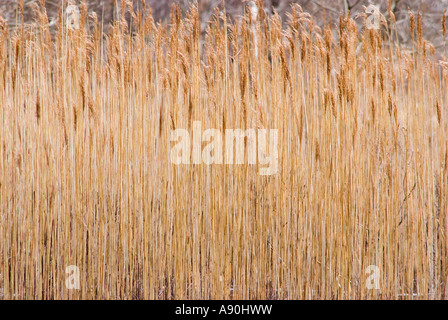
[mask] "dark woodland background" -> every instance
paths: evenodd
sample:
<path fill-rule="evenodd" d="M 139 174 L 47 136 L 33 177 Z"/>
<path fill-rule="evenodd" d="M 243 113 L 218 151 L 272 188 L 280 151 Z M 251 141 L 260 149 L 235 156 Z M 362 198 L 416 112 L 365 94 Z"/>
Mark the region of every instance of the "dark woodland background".
<path fill-rule="evenodd" d="M 299 4 L 304 10 L 312 15 L 318 26 L 330 22 L 337 22 L 340 14 L 350 12 L 353 19 L 371 3 L 380 6 L 383 14 L 388 18 L 387 10 L 389 0 L 264 0 L 266 13 L 273 14 L 276 10 L 285 22 L 287 18 L 287 14 L 291 9 L 291 4 Z M 441 34 L 441 22 L 444 10 L 448 10 L 448 0 L 390 0 L 392 10 L 396 17 L 400 41 L 405 44 L 409 42 L 411 37 L 409 30 L 409 11 L 420 12 L 423 16 L 425 38 L 430 41 L 437 47 L 443 47 L 443 40 Z M 23 0 L 25 22 L 33 22 L 33 6 L 44 1 L 49 20 L 50 28 L 54 29 L 57 24 L 59 8 L 63 7 L 70 3 L 79 4 L 79 0 Z M 89 12 L 94 11 L 97 15 L 99 22 L 103 21 L 106 31 L 109 24 L 116 17 L 120 7 L 120 0 L 86 0 Z M 169 18 L 170 7 L 177 2 L 185 13 L 194 1 L 188 0 L 146 0 L 146 5 L 151 7 L 154 19 L 162 23 Z M 19 0 L 0 0 L 0 14 L 11 29 L 16 28 L 20 23 L 17 7 Z M 205 32 L 207 23 L 213 14 L 215 8 L 222 7 L 223 0 L 197 0 L 202 23 L 202 31 Z M 226 0 L 225 5 L 228 16 L 232 19 L 239 19 L 244 11 L 247 1 L 237 0 Z M 127 0 L 133 2 L 134 10 L 142 9 L 142 0 Z M 357 22 L 362 28 L 362 19 L 358 18 Z"/>

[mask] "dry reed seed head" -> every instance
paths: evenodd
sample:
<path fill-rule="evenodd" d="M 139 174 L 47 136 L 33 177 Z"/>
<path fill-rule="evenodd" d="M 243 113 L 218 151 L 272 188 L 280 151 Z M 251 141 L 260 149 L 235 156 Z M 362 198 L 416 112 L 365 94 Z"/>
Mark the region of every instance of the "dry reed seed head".
<path fill-rule="evenodd" d="M 437 97 L 435 105 L 436 109 L 438 123 L 440 124 L 441 122 L 441 109 L 439 101 L 439 100 Z"/>
<path fill-rule="evenodd" d="M 72 105 L 73 121 L 73 127 L 76 131 L 77 130 L 78 122 L 78 109 L 76 104 L 74 102 Z"/>
<path fill-rule="evenodd" d="M 288 31 L 285 36 L 286 36 L 286 40 L 287 39 L 291 54 L 291 60 L 294 61 L 295 57 L 295 42 L 294 37 L 291 30 L 289 28 Z"/>
<path fill-rule="evenodd" d="M 418 43 L 421 45 L 423 45 L 423 23 L 422 16 L 421 12 L 419 12 L 417 18 L 417 29 Z"/>
<path fill-rule="evenodd" d="M 146 17 L 144 21 L 144 35 L 148 35 L 148 36 L 152 34 L 152 30 L 156 28 L 153 18 L 152 13 L 151 7 L 149 5 L 148 9 L 148 13 L 147 11 Z"/>
<path fill-rule="evenodd" d="M 272 45 L 275 47 L 277 43 L 277 41 L 281 41 L 282 37 L 282 26 L 281 19 L 277 12 L 275 11 L 273 16 L 269 19 L 269 29 L 271 40 Z"/>
<path fill-rule="evenodd" d="M 253 17 L 254 18 L 252 14 L 250 5 L 247 5 L 245 7 L 244 18 L 243 20 L 247 19 L 247 22 L 249 26 L 253 26 L 255 23 L 255 21 L 253 21 Z M 248 3 L 250 4 L 250 2 Z"/>
<path fill-rule="evenodd" d="M 187 15 L 187 21 L 189 22 L 192 32 L 192 40 L 194 47 L 198 44 L 200 32 L 200 27 L 199 14 L 197 5 L 197 1 L 195 4 L 194 2 L 190 4 L 189 11 Z"/>
<path fill-rule="evenodd" d="M 442 33 L 443 37 L 445 37 L 447 32 L 446 19 L 446 10 L 444 10 L 442 20 Z"/>
<path fill-rule="evenodd" d="M 413 13 L 414 12 L 409 11 L 410 23 L 410 31 L 413 38 L 415 34 L 415 29 L 416 25 L 415 21 L 415 17 Z"/>
<path fill-rule="evenodd" d="M 177 53 L 179 57 L 179 61 L 180 63 L 181 69 L 183 72 L 185 78 L 188 78 L 189 76 L 190 65 L 190 61 L 186 54 L 179 51 Z"/>
<path fill-rule="evenodd" d="M 40 98 L 39 89 L 37 90 L 36 99 L 36 104 L 35 113 L 38 124 L 40 123 L 41 113 L 41 105 Z"/>
<path fill-rule="evenodd" d="M 257 18 L 258 22 L 264 21 L 262 20 L 266 18 L 264 3 L 264 1 L 262 0 L 255 0 L 254 2 L 256 6 L 257 10 Z"/>
<path fill-rule="evenodd" d="M 320 159 L 320 151 L 319 142 L 316 138 L 315 140 L 315 159 L 318 163 Z"/>
<path fill-rule="evenodd" d="M 372 119 L 372 123 L 375 123 L 376 115 L 376 107 L 375 102 L 373 96 L 371 99 L 371 109 Z"/>
<path fill-rule="evenodd" d="M 342 35 L 345 27 L 345 16 L 342 14 L 340 14 L 338 20 L 339 18 L 339 35 Z"/>
<path fill-rule="evenodd" d="M 247 79 L 247 65 L 242 61 L 240 61 L 240 92 L 242 99 L 244 99 L 246 91 Z"/>
<path fill-rule="evenodd" d="M 304 63 L 307 57 L 307 53 L 309 37 L 304 31 L 301 36 L 301 60 L 302 64 Z"/>
<path fill-rule="evenodd" d="M 431 43 L 425 40 L 424 43 L 425 43 L 425 47 L 429 49 L 429 52 L 431 56 L 435 56 L 436 54 L 436 50 L 435 46 Z"/>
<path fill-rule="evenodd" d="M 330 97 L 331 105 L 331 110 L 333 115 L 335 119 L 337 118 L 337 114 L 336 105 L 335 99 L 333 91 L 331 91 L 329 97 Z"/>
<path fill-rule="evenodd" d="M 23 0 L 18 0 L 17 3 L 19 10 L 19 14 L 21 18 L 23 18 L 24 8 L 24 4 Z"/>
<path fill-rule="evenodd" d="M 177 32 L 179 25 L 178 26 L 177 12 L 178 4 L 176 3 L 172 3 L 170 11 L 170 22 L 171 28 L 170 32 L 175 33 Z"/>
<path fill-rule="evenodd" d="M 328 25 L 325 29 L 325 38 L 324 36 L 326 49 L 330 54 L 332 48 L 333 32 L 330 25 Z"/>
<path fill-rule="evenodd" d="M 176 9 L 176 21 L 179 26 L 180 23 L 184 23 L 182 21 L 182 12 L 179 6 L 177 6 Z"/>
<path fill-rule="evenodd" d="M 284 47 L 281 43 L 278 43 L 279 47 L 281 62 L 283 74 L 283 77 L 285 81 L 285 91 L 286 89 L 286 82 L 289 83 L 289 84 L 291 88 L 291 79 L 289 69 L 287 63 L 287 59 Z"/>
<path fill-rule="evenodd" d="M 395 14 L 391 11 L 389 9 L 388 13 L 391 21 L 393 25 L 396 25 L 396 19 Z"/>
<path fill-rule="evenodd" d="M 323 92 L 324 100 L 324 111 L 327 111 L 328 107 L 332 108 L 332 103 L 331 94 L 330 90 L 328 88 L 324 88 Z"/>
<path fill-rule="evenodd" d="M 136 17 L 133 6 L 133 1 L 131 0 L 126 0 L 126 5 L 129 9 L 129 11 L 131 15 L 132 19 L 135 19 Z"/>
<path fill-rule="evenodd" d="M 6 31 L 8 27 L 8 26 L 5 20 L 2 16 L 0 12 L 0 32 L 2 36 L 3 39 L 7 38 L 6 37 Z M 5 40 L 1 40 L 3 41 Z"/>
<path fill-rule="evenodd" d="M 88 13 L 87 4 L 85 0 L 83 0 L 80 4 L 80 28 L 83 29 L 85 28 L 87 21 Z"/>
<path fill-rule="evenodd" d="M 125 19 L 125 14 L 126 4 L 127 0 L 120 0 L 120 8 L 119 15 L 121 15 L 117 18 Z M 113 7 L 115 8 L 115 4 Z"/>
<path fill-rule="evenodd" d="M 287 13 L 288 22 L 294 33 L 298 33 L 299 29 L 299 12 L 297 6 L 299 5 L 292 5 L 292 11 L 291 13 Z"/>
<path fill-rule="evenodd" d="M 380 84 L 381 92 L 384 92 L 384 69 L 383 64 L 381 61 L 379 64 L 379 73 L 378 71 L 379 80 Z"/>
<path fill-rule="evenodd" d="M 389 91 L 388 93 L 388 110 L 389 116 L 393 117 L 392 116 L 393 108 L 393 104 L 392 97 Z"/>

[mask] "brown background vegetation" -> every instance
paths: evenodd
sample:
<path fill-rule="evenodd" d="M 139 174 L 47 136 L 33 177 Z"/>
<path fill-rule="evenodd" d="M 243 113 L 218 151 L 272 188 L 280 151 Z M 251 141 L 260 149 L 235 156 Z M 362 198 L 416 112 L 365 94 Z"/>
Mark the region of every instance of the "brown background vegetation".
<path fill-rule="evenodd" d="M 387 12 L 388 0 L 294 0 L 264 0 L 265 6 L 268 16 L 276 10 L 285 22 L 286 15 L 290 10 L 292 4 L 297 3 L 306 11 L 310 13 L 318 24 L 322 25 L 328 22 L 336 22 L 341 13 L 350 11 L 353 18 L 370 3 L 380 5 L 387 19 Z M 391 0 L 391 6 L 397 20 L 399 36 L 402 43 L 409 43 L 409 10 L 415 12 L 420 11 L 424 18 L 424 35 L 426 39 L 433 42 L 438 48 L 444 44 L 440 32 L 440 22 L 444 10 L 448 9 L 448 0 Z M 99 21 L 103 21 L 106 28 L 113 19 L 119 9 L 120 0 L 86 0 L 90 12 L 94 11 L 97 15 Z M 155 20 L 163 22 L 169 17 L 170 7 L 177 2 L 185 12 L 194 1 L 189 0 L 146 0 L 146 4 L 150 6 Z M 1 0 L 0 5 L 0 13 L 12 29 L 21 23 L 18 17 L 17 0 Z M 198 6 L 204 32 L 215 8 L 222 6 L 223 0 L 198 0 Z M 50 27 L 56 26 L 58 18 L 58 8 L 67 4 L 68 1 L 46 0 L 45 5 L 49 19 Z M 242 15 L 246 1 L 236 0 L 227 0 L 225 3 L 226 11 L 230 17 L 237 19 Z M 40 2 L 39 0 L 24 0 L 25 14 L 25 22 L 33 21 L 32 6 Z M 133 0 L 134 10 L 142 9 L 142 0 Z M 358 20 L 360 28 L 362 19 Z M 72 0 L 76 3 L 80 0 Z"/>

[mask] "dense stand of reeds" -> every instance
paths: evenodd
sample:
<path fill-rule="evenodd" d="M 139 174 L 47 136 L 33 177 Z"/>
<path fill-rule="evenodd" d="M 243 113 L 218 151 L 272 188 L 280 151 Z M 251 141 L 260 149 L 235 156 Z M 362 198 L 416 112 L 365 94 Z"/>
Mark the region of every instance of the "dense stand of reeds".
<path fill-rule="evenodd" d="M 107 35 L 82 4 L 79 28 L 68 28 L 61 13 L 57 34 L 50 34 L 45 11 L 36 6 L 36 23 L 9 30 L 0 18 L 0 299 L 168 299 L 173 298 L 202 299 L 355 299 L 446 298 L 448 293 L 448 155 L 448 89 L 448 63 L 440 52 L 422 38 L 422 16 L 410 13 L 414 46 L 406 48 L 398 43 L 393 21 L 376 30 L 359 31 L 353 19 L 342 15 L 338 24 L 321 29 L 296 5 L 284 28 L 278 16 L 266 17 L 261 8 L 256 20 L 248 13 L 238 22 L 228 21 L 223 10 L 217 10 L 204 37 L 195 5 L 185 18 L 175 6 L 168 24 L 154 23 L 148 8 L 114 24 Z M 258 174 L 259 165 L 208 165 L 204 164 L 178 165 L 170 164 L 170 131 L 177 128 L 191 129 L 193 120 L 208 128 L 252 128 L 279 129 L 279 172 L 266 177 Z M 80 290 L 67 290 L 65 270 L 71 264 L 80 269 Z M 376 265 L 380 272 L 379 289 L 369 288 L 367 266 Z M 87 20 L 94 21 L 92 29 L 85 26 Z M 122 12 L 132 5 L 123 1 Z"/>

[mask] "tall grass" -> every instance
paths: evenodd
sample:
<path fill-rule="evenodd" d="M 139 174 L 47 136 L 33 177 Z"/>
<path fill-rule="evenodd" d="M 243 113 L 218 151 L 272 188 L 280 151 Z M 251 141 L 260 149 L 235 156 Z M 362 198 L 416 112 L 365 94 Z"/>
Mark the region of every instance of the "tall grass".
<path fill-rule="evenodd" d="M 448 63 L 422 36 L 422 16 L 412 15 L 410 31 L 414 35 L 413 48 L 406 48 L 398 42 L 395 24 L 390 23 L 387 29 L 359 31 L 353 19 L 342 15 L 337 26 L 317 27 L 310 16 L 295 5 L 285 28 L 277 15 L 266 17 L 261 7 L 256 21 L 247 13 L 240 22 L 230 22 L 222 10 L 217 10 L 203 37 L 195 5 L 185 18 L 175 6 L 168 25 L 153 22 L 149 9 L 132 15 L 132 29 L 123 17 L 112 26 L 107 36 L 83 3 L 79 29 L 68 29 L 61 14 L 57 34 L 50 34 L 45 11 L 36 6 L 36 23 L 10 31 L 2 19 L 0 25 L 0 299 L 165 299 L 173 298 L 202 299 L 379 299 L 446 298 L 448 293 L 448 219 L 447 91 Z M 258 175 L 258 165 L 173 165 L 169 159 L 171 129 L 192 127 L 192 121 L 201 121 L 204 128 L 263 128 L 279 130 L 279 173 L 271 176 Z M 65 268 L 70 265 L 79 266 L 81 290 L 67 290 Z M 381 287 L 375 290 L 366 286 L 368 265 L 379 266 Z M 132 5 L 123 2 L 121 12 Z M 94 20 L 92 30 L 85 23 Z"/>

